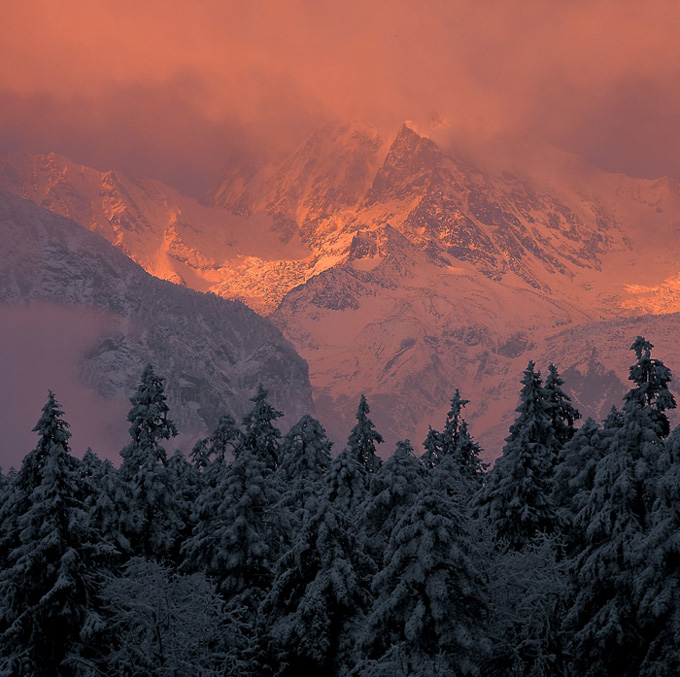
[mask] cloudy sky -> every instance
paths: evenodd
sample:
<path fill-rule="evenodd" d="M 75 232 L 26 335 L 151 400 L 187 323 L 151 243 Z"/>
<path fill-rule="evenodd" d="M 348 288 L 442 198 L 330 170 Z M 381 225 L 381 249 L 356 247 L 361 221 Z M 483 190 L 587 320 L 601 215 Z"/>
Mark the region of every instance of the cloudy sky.
<path fill-rule="evenodd" d="M 213 183 L 222 168 L 232 162 L 257 161 L 290 148 L 326 119 L 363 119 L 389 131 L 407 119 L 422 124 L 444 119 L 453 136 L 486 143 L 498 137 L 533 138 L 585 156 L 601 167 L 643 177 L 680 176 L 680 5 L 676 0 L 483 0 L 226 0 L 11 0 L 3 3 L 0 40 L 0 150 L 58 151 L 86 164 L 155 177 L 199 195 Z"/>

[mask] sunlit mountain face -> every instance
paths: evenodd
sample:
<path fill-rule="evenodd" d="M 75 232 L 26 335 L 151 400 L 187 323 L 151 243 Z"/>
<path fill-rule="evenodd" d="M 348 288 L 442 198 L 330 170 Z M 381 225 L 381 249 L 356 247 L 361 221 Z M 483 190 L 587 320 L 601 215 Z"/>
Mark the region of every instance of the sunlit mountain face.
<path fill-rule="evenodd" d="M 677 237 L 680 189 L 672 179 L 644 180 L 600 171 L 577 157 L 551 150 L 540 175 L 491 170 L 406 124 L 387 133 L 366 124 L 322 125 L 290 154 L 257 167 L 233 164 L 202 202 L 154 180 L 129 177 L 117 171 L 96 171 L 54 154 L 9 153 L 0 160 L 0 187 L 98 233 L 153 275 L 193 289 L 241 301 L 276 324 L 308 364 L 317 415 L 338 442 L 346 438 L 360 394 L 366 393 L 375 423 L 390 443 L 407 437 L 420 444 L 429 425 L 439 426 L 456 387 L 471 401 L 466 413 L 489 458 L 498 455 L 516 404 L 519 377 L 530 358 L 544 369 L 552 360 L 565 375 L 568 388 L 584 414 L 601 417 L 626 391 L 628 339 L 642 332 L 663 349 L 673 350 L 679 293 Z"/>

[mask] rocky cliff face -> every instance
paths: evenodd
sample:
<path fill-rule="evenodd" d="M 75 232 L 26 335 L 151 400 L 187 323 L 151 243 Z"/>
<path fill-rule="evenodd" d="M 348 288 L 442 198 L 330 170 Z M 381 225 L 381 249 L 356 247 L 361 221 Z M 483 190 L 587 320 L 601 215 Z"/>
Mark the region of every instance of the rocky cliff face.
<path fill-rule="evenodd" d="M 95 233 L 88 232 L 74 223 L 0 190 L 0 235 L 3 245 L 0 255 L 0 303 L 26 306 L 38 301 L 60 307 L 96 309 L 103 319 L 101 333 L 87 344 L 76 364 L 82 382 L 103 396 L 126 398 L 134 391 L 144 365 L 150 362 L 166 379 L 166 389 L 175 421 L 183 432 L 201 434 L 213 427 L 222 413 L 229 412 L 238 419 L 248 410 L 259 382 L 269 389 L 275 405 L 285 412 L 290 423 L 313 409 L 307 364 L 274 326 L 241 303 L 203 294 L 154 278 Z"/>

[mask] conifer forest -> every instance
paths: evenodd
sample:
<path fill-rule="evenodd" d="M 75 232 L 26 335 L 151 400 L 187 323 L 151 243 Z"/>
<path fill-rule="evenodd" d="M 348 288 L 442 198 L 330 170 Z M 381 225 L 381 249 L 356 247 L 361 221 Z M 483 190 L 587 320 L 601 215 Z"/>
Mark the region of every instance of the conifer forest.
<path fill-rule="evenodd" d="M 68 417 L 51 391 L 34 428 L 38 440 L 19 468 L 0 475 L 0 675 L 155 676 L 330 676 L 383 677 L 451 675 L 532 676 L 680 675 L 680 426 L 672 431 L 667 413 L 677 405 L 669 388 L 671 374 L 643 337 L 631 345 L 630 390 L 604 421 L 584 420 L 570 402 L 556 366 L 529 363 L 521 379 L 516 415 L 498 461 L 489 469 L 464 417 L 467 400 L 455 390 L 444 425 L 431 427 L 424 442 L 400 441 L 384 463 L 377 452 L 383 440 L 370 418 L 369 402 L 362 395 L 345 448 L 336 453 L 319 421 L 305 415 L 284 434 L 276 425 L 280 415 L 261 386 L 242 422 L 223 414 L 214 431 L 185 454 L 166 451 L 177 431 L 165 399 L 163 377 L 148 365 L 130 399 L 130 438 L 117 467 L 88 450 L 80 460 L 70 453 Z"/>

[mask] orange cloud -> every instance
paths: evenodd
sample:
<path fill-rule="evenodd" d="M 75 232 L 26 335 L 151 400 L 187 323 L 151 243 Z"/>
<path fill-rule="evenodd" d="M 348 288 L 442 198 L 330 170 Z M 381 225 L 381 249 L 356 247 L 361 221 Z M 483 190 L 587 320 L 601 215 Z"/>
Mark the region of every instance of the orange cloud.
<path fill-rule="evenodd" d="M 295 142 L 324 116 L 365 118 L 391 127 L 406 119 L 425 121 L 434 115 L 446 118 L 454 130 L 480 138 L 531 131 L 572 150 L 586 149 L 594 159 L 614 169 L 620 161 L 620 144 L 632 145 L 627 171 L 649 174 L 680 170 L 661 140 L 680 110 L 672 93 L 680 64 L 680 8 L 675 0 L 651 0 L 645 4 L 628 0 L 487 0 L 433 0 L 425 4 L 411 0 L 237 0 L 231 1 L 133 0 L 24 0 L 6 5 L 0 32 L 0 89 L 27 116 L 21 123 L 4 113 L 0 125 L 5 147 L 21 137 L 71 144 L 76 120 L 90 154 L 101 164 L 120 162 L 111 146 L 130 147 L 127 164 L 144 171 L 173 163 L 176 184 L 201 170 L 181 171 L 179 164 L 194 168 L 203 152 L 229 159 L 243 155 L 243 146 L 281 149 Z M 639 125 L 633 139 L 629 130 L 638 123 L 631 109 L 645 107 L 643 91 L 655 93 L 653 125 Z M 44 117 L 54 113 L 55 122 L 36 122 L 41 115 L 37 101 L 42 101 Z M 220 163 L 207 157 L 205 175 Z M 200 176 L 192 189 L 208 180 Z M 622 96 L 625 110 L 616 108 Z"/>

